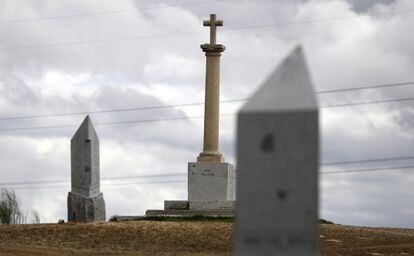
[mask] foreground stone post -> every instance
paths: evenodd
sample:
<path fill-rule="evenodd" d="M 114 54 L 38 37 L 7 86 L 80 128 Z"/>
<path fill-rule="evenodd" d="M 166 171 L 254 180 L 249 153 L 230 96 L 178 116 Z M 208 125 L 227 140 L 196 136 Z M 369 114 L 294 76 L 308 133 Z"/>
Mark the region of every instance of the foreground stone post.
<path fill-rule="evenodd" d="M 68 221 L 87 222 L 103 221 L 106 219 L 105 212 L 105 204 L 102 193 L 100 191 L 100 177 L 99 154 L 99 140 L 89 116 L 87 116 L 71 140 L 71 192 L 68 193 Z"/>
<path fill-rule="evenodd" d="M 318 255 L 318 177 L 319 153 L 318 108 L 315 95 L 302 53 L 301 48 L 297 48 L 265 82 L 243 107 L 238 114 L 237 133 L 237 158 L 238 162 L 235 249 L 236 255 L 295 255 L 299 256 Z"/>

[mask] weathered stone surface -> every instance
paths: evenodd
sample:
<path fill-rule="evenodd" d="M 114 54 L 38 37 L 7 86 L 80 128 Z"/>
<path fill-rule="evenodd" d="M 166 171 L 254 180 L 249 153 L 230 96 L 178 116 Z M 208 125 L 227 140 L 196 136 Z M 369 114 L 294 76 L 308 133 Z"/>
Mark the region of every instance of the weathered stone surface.
<path fill-rule="evenodd" d="M 222 209 L 220 210 L 147 210 L 146 212 L 146 216 L 176 216 L 189 217 L 193 216 L 216 217 L 220 216 L 223 217 L 233 217 L 234 215 L 234 210 Z"/>
<path fill-rule="evenodd" d="M 68 221 L 92 222 L 95 221 L 105 220 L 105 205 L 102 194 L 100 190 L 99 148 L 99 140 L 89 116 L 87 116 L 82 123 L 71 140 L 71 191 L 68 195 Z"/>
<path fill-rule="evenodd" d="M 234 209 L 235 201 L 189 201 L 189 209 L 194 210 L 208 210 L 215 209 L 219 210 L 224 209 L 229 209 L 233 210 Z"/>
<path fill-rule="evenodd" d="M 99 140 L 89 116 L 87 116 L 82 123 L 71 140 L 71 174 L 72 192 L 88 197 L 97 195 L 100 191 L 100 182 L 99 149 Z"/>
<path fill-rule="evenodd" d="M 84 222 L 88 222 L 105 221 L 106 217 L 105 208 L 105 203 L 103 198 L 103 194 L 101 193 L 96 196 L 88 198 L 74 193 L 68 192 L 68 221 Z"/>
<path fill-rule="evenodd" d="M 235 196 L 235 176 L 232 164 L 225 163 L 224 158 L 219 151 L 219 117 L 220 95 L 220 58 L 221 54 L 225 49 L 224 45 L 216 44 L 216 26 L 221 26 L 223 22 L 216 19 L 216 15 L 211 13 L 209 21 L 204 21 L 204 26 L 210 26 L 210 44 L 201 44 L 201 49 L 205 52 L 206 58 L 205 97 L 203 151 L 198 155 L 196 163 L 188 162 L 188 201 L 164 201 L 164 210 L 168 210 L 185 208 L 190 210 L 212 210 L 233 208 Z"/>
<path fill-rule="evenodd" d="M 189 202 L 184 200 L 165 200 L 164 203 L 164 210 L 188 210 L 189 208 Z"/>
<path fill-rule="evenodd" d="M 210 44 L 204 44 L 200 46 L 205 53 L 206 57 L 205 95 L 204 129 L 203 152 L 201 152 L 197 158 L 197 162 L 224 162 L 224 159 L 222 155 L 219 151 L 219 117 L 220 95 L 220 58 L 221 54 L 226 48 L 220 44 L 216 44 L 216 26 L 222 26 L 223 22 L 220 20 L 216 20 L 216 14 L 210 14 L 210 20 L 202 22 L 204 26 L 210 26 Z"/>
<path fill-rule="evenodd" d="M 237 132 L 237 159 L 238 163 L 236 216 L 235 255 L 318 255 L 318 178 L 319 152 L 318 109 L 312 85 L 301 49 L 297 48 L 266 81 L 250 99 L 240 111 L 238 115 Z"/>
<path fill-rule="evenodd" d="M 234 184 L 235 176 L 234 174 L 233 165 L 228 163 L 190 163 L 188 165 L 188 200 L 191 201 L 233 201 L 235 198 L 235 188 Z"/>

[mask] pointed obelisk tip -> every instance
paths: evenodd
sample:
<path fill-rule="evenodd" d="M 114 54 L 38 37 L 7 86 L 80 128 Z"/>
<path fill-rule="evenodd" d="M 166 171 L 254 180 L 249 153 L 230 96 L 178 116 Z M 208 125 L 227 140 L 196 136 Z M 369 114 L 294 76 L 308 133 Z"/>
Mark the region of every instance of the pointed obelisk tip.
<path fill-rule="evenodd" d="M 94 127 L 93 126 L 91 119 L 89 115 L 86 115 L 86 116 L 83 121 L 81 125 L 82 126 L 86 125 Z"/>
<path fill-rule="evenodd" d="M 93 138 L 98 139 L 95 129 L 92 123 L 91 119 L 89 115 L 87 115 L 84 119 L 72 138 L 72 140 L 76 137 L 80 137 L 84 138 L 84 137 L 89 139 Z"/>
<path fill-rule="evenodd" d="M 289 55 L 303 55 L 303 53 L 302 46 L 299 44 L 295 46 L 291 54 Z"/>
<path fill-rule="evenodd" d="M 91 122 L 90 116 L 88 115 L 87 114 L 85 118 L 84 119 L 84 123 L 86 121 Z"/>
<path fill-rule="evenodd" d="M 298 44 L 272 73 L 268 77 L 257 90 L 249 100 L 242 108 L 239 112 L 272 111 L 286 111 L 302 109 L 305 110 L 310 110 L 317 109 L 317 103 L 312 83 L 306 63 L 302 47 Z"/>

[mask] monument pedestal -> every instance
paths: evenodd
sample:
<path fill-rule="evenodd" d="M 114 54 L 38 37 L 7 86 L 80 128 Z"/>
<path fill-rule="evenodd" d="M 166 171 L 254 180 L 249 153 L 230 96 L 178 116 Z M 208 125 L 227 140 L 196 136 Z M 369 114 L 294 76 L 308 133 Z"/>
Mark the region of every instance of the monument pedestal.
<path fill-rule="evenodd" d="M 217 206 L 223 205 L 230 201 L 234 201 L 235 195 L 235 189 L 234 182 L 235 178 L 233 165 L 229 163 L 198 162 L 190 162 L 188 165 L 188 200 L 190 203 L 190 209 L 194 208 L 200 208 L 203 201 L 204 202 L 211 202 L 203 206 L 206 209 L 217 209 Z"/>
<path fill-rule="evenodd" d="M 91 197 L 86 197 L 75 193 L 69 192 L 68 195 L 68 221 L 90 222 L 101 221 L 106 221 L 105 204 L 103 197 L 103 193 L 99 193 L 98 195 Z"/>
<path fill-rule="evenodd" d="M 190 162 L 188 165 L 188 200 L 168 200 L 164 201 L 164 210 L 148 210 L 145 215 L 152 216 L 192 216 L 196 215 L 209 216 L 234 216 L 235 192 L 235 173 L 232 164 L 228 163 L 194 162 Z"/>

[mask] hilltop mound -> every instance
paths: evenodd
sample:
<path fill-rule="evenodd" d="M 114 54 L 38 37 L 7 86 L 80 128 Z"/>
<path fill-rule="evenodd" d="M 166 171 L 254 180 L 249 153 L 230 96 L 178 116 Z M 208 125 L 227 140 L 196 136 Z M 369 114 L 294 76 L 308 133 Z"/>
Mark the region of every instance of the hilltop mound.
<path fill-rule="evenodd" d="M 156 221 L 130 221 L 128 222 L 105 222 L 93 224 L 47 224 L 0 226 L 0 256 L 11 255 L 162 255 L 232 255 L 233 231 L 234 223 L 210 221 L 182 221 L 176 222 L 166 221 L 162 222 Z M 414 255 L 414 230 L 401 229 L 355 227 L 321 224 L 321 255 Z"/>

